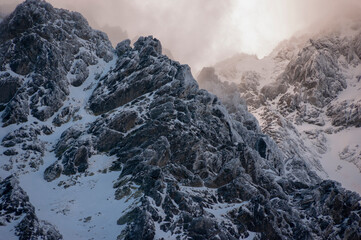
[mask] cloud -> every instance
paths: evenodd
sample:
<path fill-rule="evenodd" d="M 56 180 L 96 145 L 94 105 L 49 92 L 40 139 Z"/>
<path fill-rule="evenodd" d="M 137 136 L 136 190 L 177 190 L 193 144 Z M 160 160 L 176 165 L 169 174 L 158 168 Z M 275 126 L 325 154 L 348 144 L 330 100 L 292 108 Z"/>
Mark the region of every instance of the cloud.
<path fill-rule="evenodd" d="M 93 27 L 104 30 L 111 36 L 112 41 L 119 41 L 126 37 L 132 39 L 137 36 L 144 35 L 152 35 L 160 39 L 164 47 L 169 48 L 175 59 L 188 64 L 197 72 L 203 66 L 211 65 L 238 52 L 244 52 L 262 57 L 266 55 L 281 41 L 290 37 L 295 33 L 313 22 L 317 22 L 336 13 L 344 12 L 356 5 L 360 6 L 360 0 L 233 0 L 126 0 L 49 0 L 54 6 L 80 12 L 85 16 Z M 2 5 L 21 1 L 11 0 L 0 0 L 0 10 Z"/>

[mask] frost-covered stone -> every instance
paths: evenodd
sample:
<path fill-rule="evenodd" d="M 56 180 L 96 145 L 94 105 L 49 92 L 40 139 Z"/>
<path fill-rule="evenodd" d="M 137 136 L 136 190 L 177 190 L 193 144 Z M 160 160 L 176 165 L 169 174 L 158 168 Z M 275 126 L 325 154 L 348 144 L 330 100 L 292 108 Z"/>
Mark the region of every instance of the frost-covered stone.
<path fill-rule="evenodd" d="M 128 40 L 118 44 L 114 55 L 109 53 L 107 38 L 101 33 L 91 30 L 81 15 L 55 9 L 43 2 L 27 0 L 9 19 L 26 19 L 13 26 L 25 25 L 21 37 L 17 35 L 21 28 L 9 31 L 0 38 L 10 41 L 18 36 L 29 40 L 37 51 L 37 46 L 47 46 L 49 39 L 62 36 L 74 45 L 60 52 L 65 41 L 54 49 L 60 67 L 54 70 L 52 61 L 44 68 L 57 73 L 55 81 L 50 81 L 29 57 L 2 70 L 24 79 L 25 86 L 19 88 L 5 110 L 5 123 L 18 122 L 28 116 L 20 113 L 30 112 L 36 117 L 44 120 L 52 117 L 53 125 L 49 121 L 42 125 L 30 117 L 29 123 L 9 126 L 3 129 L 16 129 L 2 139 L 2 147 L 19 151 L 17 155 L 7 156 L 8 163 L 19 163 L 20 150 L 43 155 L 47 165 L 43 177 L 45 181 L 37 180 L 43 189 L 49 184 L 51 191 L 59 190 L 71 197 L 59 203 L 56 197 L 51 204 L 56 213 L 44 213 L 74 220 L 73 216 L 83 215 L 76 227 L 82 227 L 103 213 L 99 212 L 90 216 L 84 211 L 66 213 L 85 201 L 73 198 L 94 193 L 94 200 L 101 199 L 100 204 L 85 198 L 96 210 L 101 205 L 111 206 L 111 232 L 119 233 L 118 239 L 152 239 L 156 238 L 239 239 L 255 235 L 256 239 L 309 239 L 359 237 L 360 215 L 360 198 L 357 194 L 346 191 L 335 182 L 322 180 L 304 159 L 314 153 L 307 151 L 304 142 L 287 134 L 299 134 L 292 124 L 293 118 L 309 115 L 314 119 L 322 119 L 323 112 L 316 108 L 300 110 L 305 115 L 297 114 L 302 104 L 313 104 L 290 89 L 282 90 L 279 106 L 293 106 L 278 112 L 267 104 L 266 96 L 260 91 L 262 75 L 252 71 L 242 74 L 241 85 L 222 83 L 213 69 L 204 69 L 203 81 L 216 91 L 218 85 L 222 88 L 215 95 L 199 88 L 188 67 L 163 56 L 160 42 L 152 37 L 140 37 L 132 49 Z M 38 222 L 46 236 L 53 236 L 51 225 L 27 217 L 15 228 L 27 238 L 28 229 L 41 229 L 36 227 Z M 245 100 L 251 100 L 250 109 L 261 108 L 265 110 L 262 125 L 272 138 L 262 132 L 256 119 L 248 112 L 246 103 L 237 92 L 246 95 L 248 90 L 252 92 Z M 38 37 L 38 32 L 26 32 L 44 18 L 56 31 L 53 37 L 51 31 Z M 307 138 L 322 142 L 324 134 L 318 131 L 307 131 Z M 0 28 L 11 28 L 10 20 L 5 20 L 0 24 Z M 95 224 L 85 230 L 93 231 L 100 230 Z M 74 189 L 85 189 L 80 195 L 74 194 Z M 322 75 L 324 64 L 314 73 Z M 81 120 L 73 118 L 75 113 L 84 116 Z M 19 113 L 14 115 L 9 106 L 13 106 Z M 291 81 L 283 85 L 289 87 L 297 84 Z M 317 64 L 321 55 L 314 52 Z M 65 224 L 63 229 L 72 228 L 71 224 Z M 62 95 L 68 100 L 64 107 Z M 324 144 L 319 144 L 319 149 L 324 150 Z M 38 10 L 42 15 L 34 18 Z M 20 188 L 13 192 L 23 193 Z M 81 96 L 67 95 L 71 92 Z M 33 54 L 42 56 L 42 51 Z M 115 56 L 114 61 L 105 63 Z M 48 183 L 60 178 L 59 182 Z M 21 7 L 25 8 L 23 17 Z M 101 185 L 108 182 L 111 186 Z"/>
<path fill-rule="evenodd" d="M 6 71 L 10 70 L 21 79 L 20 83 L 26 78 L 25 83 L 15 95 L 14 91 L 19 85 L 12 86 L 9 79 L 0 78 L 1 85 L 11 88 L 7 95 L 0 94 L 4 100 L 9 101 L 3 114 L 3 121 L 5 125 L 27 121 L 29 113 L 42 121 L 49 118 L 62 107 L 64 101 L 69 93 L 69 82 L 78 87 L 88 76 L 88 66 L 96 63 L 96 58 L 103 58 L 106 62 L 112 59 L 112 47 L 106 35 L 98 31 L 92 30 L 85 19 L 78 13 L 74 13 L 61 9 L 56 9 L 44 1 L 28 0 L 18 6 L 15 11 L 0 23 L 0 71 Z M 67 80 L 68 73 L 74 78 Z"/>
<path fill-rule="evenodd" d="M 215 74 L 223 81 L 212 88 L 207 81 L 204 85 L 207 90 L 222 89 L 226 82 L 236 83 L 240 96 L 245 100 L 251 113 L 255 114 L 263 131 L 274 139 L 286 157 L 286 171 L 290 170 L 301 179 L 308 179 L 308 173 L 298 166 L 303 161 L 322 176 L 327 177 L 320 162 L 321 158 L 324 163 L 332 161 L 335 166 L 332 170 L 326 166 L 329 175 L 340 180 L 345 179 L 344 184 L 360 192 L 360 188 L 356 187 L 360 177 L 355 171 L 349 179 L 350 173 L 343 168 L 345 158 L 359 167 L 359 161 L 357 157 L 346 157 L 340 154 L 345 148 L 357 145 L 361 147 L 361 143 L 356 137 L 359 133 L 359 115 L 360 67 L 359 48 L 356 43 L 360 43 L 360 18 L 353 18 L 333 28 L 316 33 L 309 33 L 295 36 L 290 39 L 279 44 L 270 55 L 256 61 L 250 57 L 233 57 L 215 65 Z M 214 82 L 211 77 L 208 82 Z M 341 176 L 347 174 L 347 178 Z M 356 147 L 358 152 L 360 147 Z"/>
<path fill-rule="evenodd" d="M 81 137 L 83 128 L 80 126 L 75 126 L 70 128 L 63 132 L 59 141 L 55 147 L 55 153 L 58 159 L 59 160 L 47 167 L 44 173 L 44 179 L 48 181 L 52 181 L 59 177 L 60 177 L 61 173 L 67 175 L 73 175 L 77 173 L 83 173 L 88 167 L 88 158 L 92 155 L 91 150 L 93 146 L 93 138 Z"/>
<path fill-rule="evenodd" d="M 339 154 L 340 159 L 346 161 L 353 163 L 359 170 L 361 174 L 361 152 L 360 145 L 356 144 L 350 144 L 352 145 L 347 145 Z"/>
<path fill-rule="evenodd" d="M 70 71 L 70 75 L 71 74 L 75 77 L 70 78 L 70 81 L 73 86 L 77 87 L 79 86 L 88 78 L 89 74 L 89 70 L 87 69 L 88 65 L 82 59 L 78 59 L 80 60 L 75 61 Z"/>
<path fill-rule="evenodd" d="M 330 117 L 332 120 L 332 125 L 337 126 L 341 126 L 348 127 L 352 126 L 357 127 L 361 127 L 361 100 L 360 100 L 356 102 L 344 101 L 340 103 L 336 104 L 330 105 L 327 109 L 326 115 Z"/>
<path fill-rule="evenodd" d="M 35 209 L 33 205 L 29 202 L 29 198 L 25 191 L 19 186 L 19 182 L 15 176 L 11 175 L 5 179 L 0 182 L 0 226 L 5 226 L 10 223 L 17 220 L 21 220 L 15 227 L 15 234 L 21 239 L 37 239 L 39 238 L 49 240 L 56 240 L 63 239 L 62 236 L 54 226 L 48 222 L 39 220 L 35 213 Z"/>
<path fill-rule="evenodd" d="M 43 163 L 43 158 L 45 150 L 45 143 L 39 139 L 39 136 L 42 135 L 41 127 L 33 124 L 31 125 L 26 125 L 15 130 L 16 131 L 11 132 L 4 136 L 1 142 L 1 146 L 5 147 L 4 155 L 9 156 L 3 160 L 8 160 L 8 163 L 2 162 L 1 166 L 4 170 L 9 171 L 15 174 L 22 173 L 26 173 L 30 171 L 34 171 L 38 170 Z"/>
<path fill-rule="evenodd" d="M 316 41 L 311 40 L 311 44 L 303 49 L 297 57 L 291 61 L 285 70 L 285 74 L 281 76 L 282 80 L 290 84 L 293 84 L 302 91 L 303 99 L 313 105 L 319 107 L 323 107 L 333 99 L 336 97 L 339 92 L 346 88 L 346 83 L 345 78 L 342 74 L 337 59 L 338 57 L 333 49 L 323 45 L 326 40 L 321 39 Z M 334 46 L 340 43 L 329 43 Z"/>
<path fill-rule="evenodd" d="M 156 64 L 155 63 L 153 58 L 161 55 L 161 46 L 159 41 L 149 37 L 145 38 L 141 37 L 135 44 L 135 50 L 123 53 L 122 57 L 118 60 L 116 68 L 101 80 L 102 84 L 99 84 L 90 99 L 89 104 L 90 109 L 97 115 L 121 106 L 133 100 L 142 95 L 153 91 L 170 82 L 175 75 L 180 65 L 177 66 L 175 63 L 169 61 L 168 57 L 162 56 Z"/>
<path fill-rule="evenodd" d="M 116 50 L 116 54 L 119 56 L 121 56 L 129 50 L 131 50 L 130 43 L 132 42 L 128 39 L 124 40 L 122 42 L 118 43 L 115 50 Z"/>
<path fill-rule="evenodd" d="M 52 122 L 54 125 L 58 127 L 65 123 L 69 122 L 72 119 L 74 119 L 75 115 L 79 110 L 80 109 L 79 107 L 67 106 L 63 108 L 62 108 L 60 112 L 55 117 Z"/>
<path fill-rule="evenodd" d="M 132 188 L 136 187 L 141 194 L 141 207 L 128 211 L 118 220 L 118 224 L 127 226 L 119 238 L 131 239 L 139 236 L 153 238 L 157 232 L 166 232 L 173 235 L 206 238 L 221 236 L 225 239 L 232 239 L 247 235 L 249 231 L 258 232 L 260 239 L 270 235 L 276 238 L 312 237 L 322 236 L 325 230 L 315 229 L 311 224 L 315 219 L 306 224 L 297 213 L 303 209 L 302 200 L 292 201 L 295 192 L 312 187 L 317 187 L 321 180 L 300 157 L 287 159 L 272 140 L 260 132 L 256 120 L 248 113 L 244 104 L 235 91 L 232 96 L 231 86 L 225 84 L 219 94 L 226 107 L 222 105 L 216 96 L 197 88 L 185 68 L 150 50 L 153 61 L 141 55 L 142 49 L 129 49 L 121 55 L 112 73 L 101 80 L 89 101 L 91 110 L 103 115 L 93 123 L 86 133 L 98 136 L 99 142 L 94 146 L 100 151 L 106 151 L 119 157 L 110 169 L 122 171 L 115 186 L 116 190 L 115 197 L 121 199 L 132 196 Z M 212 214 L 212 209 L 221 204 L 229 205 L 234 204 L 226 214 L 227 222 Z M 115 94 L 118 90 L 125 93 L 140 90 L 130 98 L 119 102 L 108 96 L 124 96 Z M 144 88 L 144 78 L 161 84 L 156 88 Z M 211 69 L 203 75 L 220 84 Z M 126 77 L 139 75 L 140 68 L 148 74 L 141 77 Z M 262 209 L 254 215 L 245 214 L 255 209 Z M 280 209 L 289 211 L 286 216 L 279 215 Z M 328 224 L 333 224 L 332 216 L 327 215 Z M 204 192 L 196 190 L 195 186 L 206 188 Z M 151 230 L 144 234 L 145 219 L 147 219 L 146 228 Z M 314 218 L 310 211 L 304 214 L 309 218 Z M 147 69 L 160 69 L 153 72 Z M 280 223 L 274 221 L 278 216 Z M 353 199 L 354 204 L 359 200 Z M 271 211 L 271 217 L 267 217 Z"/>
<path fill-rule="evenodd" d="M 54 163 L 45 169 L 44 174 L 44 179 L 49 182 L 50 182 L 60 177 L 61 174 L 63 170 L 62 165 L 58 164 L 59 163 Z"/>
<path fill-rule="evenodd" d="M 4 73 L 0 75 L 0 103 L 3 104 L 8 102 L 12 99 L 16 92 L 20 87 L 22 82 L 21 81 L 20 79 L 12 76 L 8 73 Z"/>

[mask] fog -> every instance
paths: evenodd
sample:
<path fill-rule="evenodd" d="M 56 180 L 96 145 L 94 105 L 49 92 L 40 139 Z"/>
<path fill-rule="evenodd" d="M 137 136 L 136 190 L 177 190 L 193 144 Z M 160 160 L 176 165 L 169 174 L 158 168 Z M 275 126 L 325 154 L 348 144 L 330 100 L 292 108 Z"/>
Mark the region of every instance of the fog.
<path fill-rule="evenodd" d="M 104 0 L 49 0 L 54 6 L 80 12 L 85 16 L 93 27 L 107 32 L 114 45 L 125 38 L 133 39 L 141 35 L 152 35 L 161 40 L 163 47 L 169 49 L 176 60 L 190 65 L 195 73 L 204 66 L 208 66 L 240 52 L 255 54 L 260 58 L 270 53 L 279 42 L 290 37 L 295 33 L 304 29 L 311 25 L 330 18 L 336 14 L 342 13 L 361 5 L 361 1 L 357 0 L 228 0 Z M 21 1 L 13 0 L 0 0 L 0 13 L 5 11 Z"/>

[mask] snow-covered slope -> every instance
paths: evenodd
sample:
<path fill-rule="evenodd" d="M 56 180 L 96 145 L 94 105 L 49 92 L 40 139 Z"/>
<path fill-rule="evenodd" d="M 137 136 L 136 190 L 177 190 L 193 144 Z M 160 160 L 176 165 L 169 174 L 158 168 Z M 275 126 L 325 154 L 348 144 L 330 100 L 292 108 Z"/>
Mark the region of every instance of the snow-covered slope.
<path fill-rule="evenodd" d="M 347 188 L 361 193 L 361 134 L 361 107 L 360 103 L 361 85 L 360 79 L 361 73 L 360 51 L 361 21 L 355 19 L 345 19 L 331 27 L 319 29 L 315 33 L 301 34 L 281 43 L 270 55 L 258 60 L 255 56 L 239 55 L 219 63 L 214 66 L 215 75 L 223 82 L 237 83 L 235 87 L 247 103 L 249 109 L 257 118 L 263 131 L 271 136 L 285 153 L 290 162 L 296 156 L 304 161 L 321 176 L 339 181 Z M 209 81 L 201 75 L 198 79 L 203 87 L 212 91 L 209 86 Z"/>
<path fill-rule="evenodd" d="M 188 67 L 163 56 L 161 43 L 153 37 L 140 37 L 131 48 L 129 39 L 119 43 L 114 50 L 105 34 L 91 29 L 80 14 L 57 9 L 42 1 L 27 0 L 0 24 L 0 97 L 2 126 L 0 130 L 0 236 L 9 239 L 250 239 L 360 239 L 360 195 L 344 189 L 336 182 L 321 179 L 299 156 L 289 160 L 287 151 L 280 149 L 270 137 L 262 132 L 254 116 L 248 112 L 244 102 L 232 88 L 223 87 L 228 94 L 217 96 L 199 88 Z M 211 71 L 208 77 L 213 81 L 219 81 Z M 255 80 L 243 86 L 253 88 Z M 251 73 L 246 79 L 253 79 Z"/>

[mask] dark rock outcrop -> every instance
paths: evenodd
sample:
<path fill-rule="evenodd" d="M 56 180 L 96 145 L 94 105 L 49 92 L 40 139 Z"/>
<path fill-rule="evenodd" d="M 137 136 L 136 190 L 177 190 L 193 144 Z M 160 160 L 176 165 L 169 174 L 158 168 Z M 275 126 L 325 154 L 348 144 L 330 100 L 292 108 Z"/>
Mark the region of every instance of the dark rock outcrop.
<path fill-rule="evenodd" d="M 43 157 L 45 150 L 45 143 L 38 138 L 41 135 L 43 135 L 42 127 L 34 124 L 23 126 L 14 131 L 9 133 L 2 138 L 1 145 L 8 150 L 4 150 L 4 155 L 9 156 L 9 162 L 1 167 L 7 171 L 14 171 L 26 173 L 26 172 L 38 170 L 43 163 Z"/>
<path fill-rule="evenodd" d="M 15 221 L 22 219 L 16 226 L 15 229 L 16 229 L 15 233 L 19 238 L 20 240 L 33 239 L 56 240 L 63 239 L 62 236 L 54 226 L 48 222 L 39 220 L 35 213 L 34 206 L 29 202 L 29 198 L 24 190 L 19 186 L 19 182 L 16 177 L 12 175 L 0 182 L 0 226 L 3 226 Z"/>
<path fill-rule="evenodd" d="M 15 82 L 13 77 L 0 78 L 1 91 L 8 89 L 7 95 L 1 94 L 2 102 L 9 101 L 3 114 L 4 125 L 22 122 L 26 121 L 30 113 L 35 117 L 42 121 L 46 120 L 62 107 L 64 101 L 69 93 L 69 82 L 75 86 L 79 86 L 88 76 L 88 66 L 93 65 L 100 59 L 107 61 L 112 60 L 112 47 L 105 34 L 91 29 L 86 21 L 80 14 L 60 9 L 56 9 L 44 1 L 28 0 L 18 6 L 13 13 L 4 19 L 0 24 L 0 70 L 13 72 L 17 76 Z M 71 79 L 66 79 L 69 72 Z"/>
<path fill-rule="evenodd" d="M 334 104 L 327 107 L 326 115 L 330 117 L 332 120 L 332 125 L 337 126 L 348 127 L 352 126 L 357 127 L 361 127 L 361 102 L 360 100 L 356 102 L 347 101 L 343 101 L 338 104 Z"/>
<path fill-rule="evenodd" d="M 114 75 L 110 76 L 110 74 L 101 80 L 103 84 L 98 86 L 90 98 L 89 105 L 90 109 L 97 115 L 104 113 L 132 101 L 140 96 L 153 91 L 170 82 L 172 75 L 168 76 L 169 73 L 167 68 L 170 64 L 168 63 L 169 59 L 164 56 L 155 68 L 152 64 L 156 55 L 161 53 L 161 46 L 159 40 L 148 37 L 146 38 L 141 37 L 134 45 L 137 51 L 128 51 L 127 54 L 123 53 L 121 58 L 118 60 L 116 69 L 114 69 Z M 121 46 L 118 46 L 118 52 L 120 48 L 129 49 L 130 41 L 123 41 Z M 143 66 L 149 66 L 146 68 Z"/>
<path fill-rule="evenodd" d="M 141 205 L 129 210 L 118 220 L 118 224 L 127 225 L 119 238 L 132 239 L 137 238 L 152 239 L 162 232 L 176 236 L 185 236 L 202 239 L 237 239 L 254 231 L 259 239 L 315 238 L 328 235 L 343 236 L 346 230 L 339 230 L 336 215 L 330 213 L 320 204 L 310 205 L 306 212 L 304 205 L 308 200 L 304 197 L 298 197 L 319 191 L 325 196 L 322 189 L 323 183 L 299 158 L 286 162 L 283 154 L 272 140 L 261 132 L 248 113 L 245 105 L 237 111 L 243 101 L 230 101 L 227 97 L 221 98 L 226 107 L 222 105 L 216 96 L 199 89 L 187 66 L 181 65 L 160 54 L 157 40 L 141 37 L 132 50 L 126 41 L 115 67 L 100 80 L 89 101 L 89 107 L 95 114 L 101 114 L 95 121 L 83 129 L 71 128 L 65 132 L 57 146 L 56 151 L 62 158 L 63 174 L 77 174 L 75 160 L 81 146 L 91 146 L 99 152 L 105 152 L 118 157 L 110 169 L 114 171 L 121 171 L 118 181 L 114 185 L 116 199 L 130 198 L 136 190 Z M 347 214 L 355 214 L 359 217 L 359 197 L 334 185 L 335 190 L 352 205 Z M 318 221 L 314 211 L 324 214 L 325 224 L 336 227 L 333 230 L 313 226 Z M 58 176 L 57 165 L 53 164 L 50 173 L 54 176 Z M 222 216 L 215 215 L 215 209 L 227 208 Z M 346 231 L 358 234 L 354 227 Z M 84 144 L 85 135 L 89 139 L 88 144 Z M 224 84 L 224 90 L 232 88 Z"/>
<path fill-rule="evenodd" d="M 12 76 L 8 73 L 5 73 L 0 75 L 0 104 L 3 104 L 9 102 L 13 97 L 21 85 L 21 83 L 20 79 Z"/>
<path fill-rule="evenodd" d="M 55 153 L 58 158 L 57 162 L 47 167 L 44 173 L 44 179 L 48 181 L 52 181 L 59 177 L 62 173 L 66 175 L 73 175 L 77 173 L 83 173 L 88 167 L 88 159 L 91 155 L 90 149 L 93 145 L 93 138 L 85 138 L 79 139 L 82 133 L 82 129 L 78 126 L 71 127 L 62 133 L 60 140 L 55 147 Z"/>
<path fill-rule="evenodd" d="M 254 235 L 256 239 L 287 239 L 360 238 L 360 196 L 345 190 L 333 181 L 322 181 L 301 158 L 296 156 L 291 160 L 279 149 L 274 141 L 260 130 L 258 123 L 248 111 L 245 103 L 231 84 L 221 84 L 220 97 L 199 88 L 191 73 L 189 66 L 173 61 L 163 54 L 160 41 L 152 37 L 140 37 L 132 48 L 128 39 L 118 44 L 114 52 L 104 34 L 90 29 L 85 19 L 76 13 L 55 9 L 43 1 L 28 0 L 17 8 L 14 13 L 0 23 L 0 70 L 11 72 L 24 82 L 8 102 L 3 117 L 4 125 L 26 121 L 29 113 L 43 121 L 54 115 L 52 128 L 32 120 L 26 124 L 9 133 L 2 140 L 2 145 L 13 153 L 12 148 L 21 149 L 42 156 L 46 150 L 42 137 L 52 140 L 55 157 L 44 172 L 44 179 L 49 182 L 61 177 L 69 179 L 86 176 L 94 159 L 89 159 L 95 155 L 109 155 L 113 162 L 102 173 L 109 171 L 118 171 L 119 177 L 113 181 L 114 199 L 134 203 L 119 213 L 118 225 L 122 225 L 119 239 L 154 239 L 165 235 L 173 238 L 188 239 L 239 239 Z M 60 239 L 61 235 L 49 224 L 38 220 L 27 196 L 14 177 L 10 176 L 0 183 L 1 216 L 12 221 L 20 214 L 25 216 L 16 228 L 20 238 Z M 79 109 L 86 117 L 77 124 L 69 124 L 78 109 L 66 106 L 61 108 L 70 88 L 81 85 L 87 77 L 90 83 L 87 104 Z M 326 74 L 320 60 L 329 53 L 306 51 L 304 58 L 319 67 L 310 76 Z M 112 57 L 116 57 L 98 79 L 89 79 L 88 67 L 100 61 L 109 61 Z M 251 89 L 254 94 L 248 99 L 256 99 L 258 74 L 248 73 L 239 89 Z M 219 84 L 219 80 L 212 69 L 205 69 L 203 78 L 211 78 L 214 84 Z M 316 94 L 323 91 L 307 81 L 300 83 L 301 87 L 316 87 Z M 336 70 L 331 75 L 342 85 Z M 254 106 L 262 104 L 260 100 L 254 102 Z M 293 84 L 294 79 L 290 78 L 288 84 Z M 18 153 L 13 160 L 18 161 Z"/>

